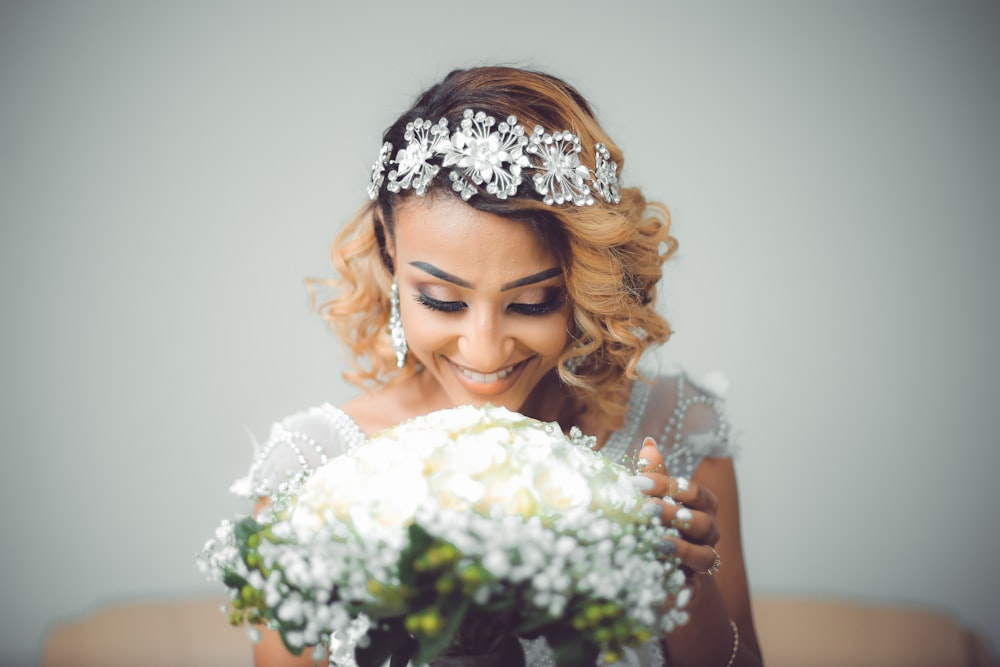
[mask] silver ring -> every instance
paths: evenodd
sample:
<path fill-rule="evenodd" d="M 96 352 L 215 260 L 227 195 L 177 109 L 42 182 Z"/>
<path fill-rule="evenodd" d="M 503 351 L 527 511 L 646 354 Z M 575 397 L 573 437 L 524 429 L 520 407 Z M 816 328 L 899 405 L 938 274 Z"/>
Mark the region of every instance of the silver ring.
<path fill-rule="evenodd" d="M 706 545 L 702 545 L 712 551 L 714 558 L 712 565 L 705 571 L 696 571 L 697 574 L 712 575 L 716 574 L 721 568 L 721 558 L 720 556 L 713 547 Z"/>

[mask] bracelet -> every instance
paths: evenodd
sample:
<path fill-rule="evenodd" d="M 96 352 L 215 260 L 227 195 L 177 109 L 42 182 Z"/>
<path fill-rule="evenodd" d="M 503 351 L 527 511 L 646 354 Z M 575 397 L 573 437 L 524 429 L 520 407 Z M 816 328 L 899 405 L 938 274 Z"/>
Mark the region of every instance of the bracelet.
<path fill-rule="evenodd" d="M 732 667 L 735 661 L 737 655 L 739 644 L 739 634 L 737 624 L 730 618 L 730 624 L 733 631 L 733 644 L 731 656 L 725 667 Z"/>

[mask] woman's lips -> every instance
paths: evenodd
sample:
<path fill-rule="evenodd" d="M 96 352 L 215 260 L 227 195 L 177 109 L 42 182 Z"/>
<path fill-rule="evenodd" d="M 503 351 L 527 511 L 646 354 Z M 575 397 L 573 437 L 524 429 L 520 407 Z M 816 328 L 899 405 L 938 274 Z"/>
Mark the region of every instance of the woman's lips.
<path fill-rule="evenodd" d="M 464 368 L 459 368 L 460 372 L 468 378 L 476 382 L 483 383 L 492 383 L 499 379 L 506 377 L 509 373 L 513 371 L 516 365 L 513 365 L 507 368 L 503 369 L 496 372 L 485 374 L 474 372 Z"/>
<path fill-rule="evenodd" d="M 450 365 L 453 369 L 458 380 L 470 392 L 482 395 L 491 395 L 501 393 L 510 388 L 516 381 L 529 359 L 525 359 L 517 363 L 490 373 L 482 373 L 468 369 L 449 360 Z"/>

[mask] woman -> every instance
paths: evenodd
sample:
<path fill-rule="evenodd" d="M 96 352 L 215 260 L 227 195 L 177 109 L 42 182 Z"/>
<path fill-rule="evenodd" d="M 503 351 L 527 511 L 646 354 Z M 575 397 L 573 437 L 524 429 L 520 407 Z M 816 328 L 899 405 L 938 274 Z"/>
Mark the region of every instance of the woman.
<path fill-rule="evenodd" d="M 683 539 L 664 538 L 664 552 L 676 554 L 691 573 L 690 623 L 628 657 L 636 665 L 760 665 L 742 556 L 735 477 L 719 400 L 681 376 L 644 378 L 637 371 L 643 352 L 669 338 L 669 326 L 653 307 L 662 264 L 676 249 L 665 207 L 645 200 L 639 189 L 619 187 L 620 151 L 599 126 L 586 100 L 562 80 L 536 72 L 493 67 L 456 71 L 427 91 L 386 131 L 369 189 L 370 199 L 335 241 L 331 256 L 340 275 L 336 296 L 319 308 L 349 348 L 357 365 L 346 377 L 368 391 L 337 409 L 326 404 L 278 423 L 238 491 L 262 499 L 290 475 L 365 442 L 366 436 L 413 417 L 457 405 L 491 403 L 595 435 L 601 452 L 617 460 L 631 461 L 639 471 L 635 480 L 666 523 L 678 528 Z M 255 646 L 258 665 L 297 664 L 272 634 Z M 525 642 L 528 665 L 547 664 L 545 645 Z"/>

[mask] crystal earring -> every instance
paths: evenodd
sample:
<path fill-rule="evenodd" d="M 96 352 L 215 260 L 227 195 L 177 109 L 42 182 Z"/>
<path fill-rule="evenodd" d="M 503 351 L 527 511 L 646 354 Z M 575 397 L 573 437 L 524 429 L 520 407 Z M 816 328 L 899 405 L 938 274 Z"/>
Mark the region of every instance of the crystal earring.
<path fill-rule="evenodd" d="M 390 315 L 388 329 L 390 334 L 392 345 L 396 358 L 396 364 L 399 369 L 405 366 L 408 347 L 400 315 L 400 303 L 397 278 L 394 275 L 390 293 Z"/>

